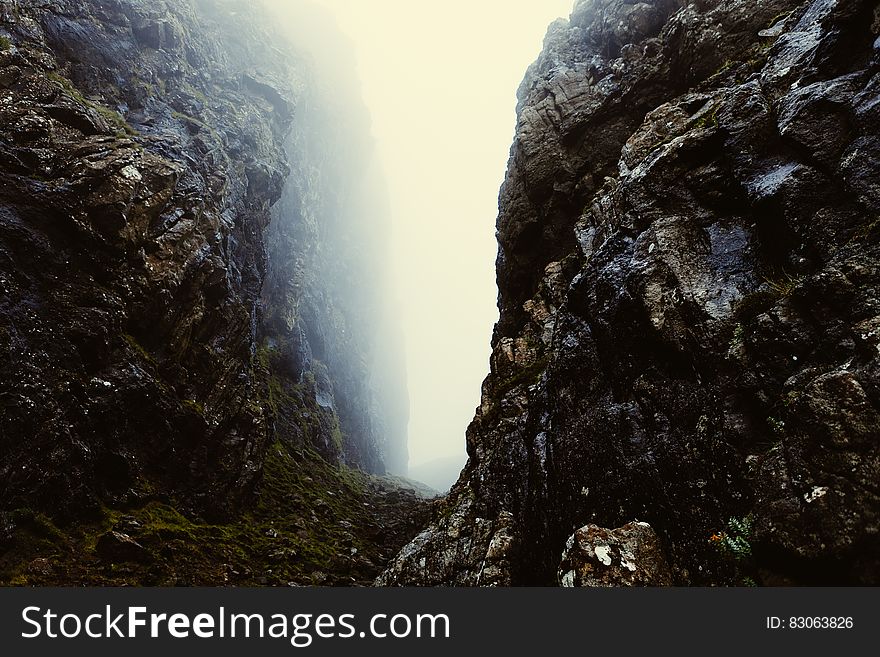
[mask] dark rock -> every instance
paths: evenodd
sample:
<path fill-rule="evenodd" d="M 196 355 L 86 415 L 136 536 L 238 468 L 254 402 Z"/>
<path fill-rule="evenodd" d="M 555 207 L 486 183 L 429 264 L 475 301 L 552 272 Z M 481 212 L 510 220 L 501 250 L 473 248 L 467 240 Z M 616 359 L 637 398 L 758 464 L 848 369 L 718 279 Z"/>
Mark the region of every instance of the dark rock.
<path fill-rule="evenodd" d="M 547 585 L 557 582 L 560 556 L 577 526 L 620 527 L 636 516 L 651 524 L 670 568 L 658 581 L 697 585 L 737 583 L 749 575 L 770 583 L 877 584 L 880 504 L 875 486 L 880 468 L 877 326 L 880 303 L 878 168 L 878 76 L 876 3 L 790 0 L 633 3 L 615 0 L 578 1 L 570 20 L 554 22 L 519 91 L 518 125 L 500 201 L 498 270 L 500 318 L 492 338 L 491 370 L 467 438 L 470 461 L 431 524 L 403 549 L 378 581 L 382 584 L 471 585 L 492 582 Z M 734 518 L 753 516 L 751 574 L 736 572 L 707 539 Z"/>
<path fill-rule="evenodd" d="M 46 113 L 51 117 L 87 135 L 107 134 L 110 130 L 106 123 L 94 109 L 72 103 L 63 105 L 50 105 L 45 108 Z"/>

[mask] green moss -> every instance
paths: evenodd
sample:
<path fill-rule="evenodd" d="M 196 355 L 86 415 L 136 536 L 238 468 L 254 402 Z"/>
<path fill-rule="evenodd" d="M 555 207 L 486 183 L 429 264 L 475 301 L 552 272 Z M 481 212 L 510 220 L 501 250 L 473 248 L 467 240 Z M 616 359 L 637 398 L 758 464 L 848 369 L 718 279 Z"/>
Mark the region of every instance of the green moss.
<path fill-rule="evenodd" d="M 782 20 L 787 19 L 790 15 L 794 13 L 794 10 L 789 10 L 780 13 L 773 17 L 764 29 L 770 29 Z"/>
<path fill-rule="evenodd" d="M 773 45 L 773 41 L 757 43 L 747 50 L 743 58 L 735 60 L 727 60 L 713 73 L 709 76 L 706 82 L 710 85 L 717 83 L 719 79 L 735 73 L 734 81 L 738 84 L 742 84 L 747 78 L 765 65 L 770 51 Z"/>
<path fill-rule="evenodd" d="M 126 135 L 135 136 L 139 134 L 131 125 L 127 123 L 121 115 L 116 111 L 98 104 L 91 103 L 91 107 L 113 126 L 117 127 L 117 135 L 122 136 Z"/>
<path fill-rule="evenodd" d="M 79 103 L 94 110 L 100 115 L 113 127 L 117 128 L 117 136 L 135 136 L 139 134 L 133 127 L 128 124 L 118 112 L 102 105 L 95 103 L 84 97 L 80 91 L 66 78 L 55 72 L 49 72 L 46 76 L 61 86 L 65 93 Z"/>
<path fill-rule="evenodd" d="M 71 98 L 84 105 L 91 105 L 91 104 L 68 79 L 55 72 L 48 72 L 47 77 L 51 80 L 59 84 L 62 88 Z"/>
<path fill-rule="evenodd" d="M 739 62 L 730 60 L 725 60 L 725 62 L 712 74 L 708 78 L 710 81 L 714 79 L 723 75 L 729 71 Z"/>
<path fill-rule="evenodd" d="M 139 501 L 131 506 L 114 506 L 70 527 L 56 527 L 47 517 L 24 510 L 12 517 L 13 538 L 0 546 L 0 585 L 229 585 L 344 584 L 372 582 L 384 560 L 414 535 L 422 521 L 412 522 L 411 529 L 403 519 L 421 512 L 426 520 L 429 505 L 409 494 L 385 494 L 395 487 L 393 483 L 326 460 L 311 446 L 318 436 L 329 437 L 341 449 L 344 438 L 336 413 L 319 407 L 313 397 L 313 385 L 293 383 L 278 368 L 281 352 L 264 344 L 252 354 L 252 375 L 262 383 L 253 403 L 269 407 L 274 436 L 266 450 L 261 475 L 245 508 L 221 521 L 207 522 L 170 497 L 153 488 L 146 477 L 138 481 Z M 144 549 L 135 561 L 109 561 L 96 550 L 99 541 L 111 528 L 129 535 Z M 150 356 L 132 335 L 124 335 L 129 347 L 146 358 Z M 194 399 L 182 400 L 181 405 L 202 416 L 204 407 Z M 298 440 L 291 429 L 298 425 L 306 440 Z"/>
<path fill-rule="evenodd" d="M 313 371 L 309 370 L 310 371 L 306 371 L 303 378 L 306 385 L 311 389 L 315 389 L 317 384 L 316 383 L 316 379 Z"/>
<path fill-rule="evenodd" d="M 277 350 L 264 344 L 256 348 L 253 359 L 253 365 L 261 368 L 265 370 L 269 370 L 273 357 L 277 354 Z"/>
<path fill-rule="evenodd" d="M 549 362 L 548 358 L 541 358 L 530 365 L 519 369 L 516 373 L 509 377 L 500 381 L 494 388 L 495 398 L 499 400 L 510 391 L 519 386 L 524 385 L 532 385 L 536 383 L 546 369 Z"/>
<path fill-rule="evenodd" d="M 334 448 L 341 453 L 343 450 L 343 436 L 338 418 L 334 413 L 331 431 L 331 438 Z"/>
<path fill-rule="evenodd" d="M 880 230 L 880 216 L 871 221 L 867 222 L 858 229 L 854 233 L 849 239 L 846 244 L 848 245 L 854 242 L 866 241 L 870 241 L 877 236 L 878 230 Z"/>
<path fill-rule="evenodd" d="M 498 422 L 501 416 L 501 400 L 512 390 L 520 386 L 529 386 L 538 382 L 549 363 L 549 359 L 541 358 L 529 366 L 520 369 L 510 376 L 499 381 L 493 386 L 491 397 L 492 403 L 488 412 L 479 418 L 483 426 L 491 426 Z"/>
<path fill-rule="evenodd" d="M 173 109 L 172 116 L 183 123 L 187 124 L 192 127 L 197 128 L 197 130 L 190 130 L 193 134 L 201 131 L 205 131 L 218 141 L 222 141 L 219 135 L 214 128 L 197 118 L 179 111 Z"/>
<path fill-rule="evenodd" d="M 739 346 L 743 344 L 745 337 L 745 329 L 742 323 L 737 323 L 734 327 L 732 336 L 729 345 L 729 349 L 734 349 Z"/>
<path fill-rule="evenodd" d="M 104 510 L 96 520 L 67 530 L 57 528 L 47 517 L 24 510 L 15 516 L 14 547 L 0 551 L 0 584 L 26 585 L 43 584 L 156 585 L 189 584 L 206 585 L 229 584 L 249 585 L 324 582 L 320 573 L 330 573 L 337 583 L 368 582 L 377 574 L 375 564 L 382 561 L 373 535 L 384 504 L 392 504 L 390 497 L 370 497 L 370 490 L 380 480 L 356 470 L 330 465 L 311 449 L 292 450 L 278 441 L 270 446 L 254 502 L 245 512 L 222 523 L 205 522 L 187 514 L 171 500 L 157 500 L 132 508 Z M 106 564 L 94 551 L 99 537 L 113 526 L 131 535 L 144 549 L 147 556 L 142 561 Z M 35 558 L 47 561 L 45 567 L 36 571 L 30 566 Z M 367 561 L 352 560 L 352 550 L 367 557 Z"/>
<path fill-rule="evenodd" d="M 0 36 L 0 52 L 12 49 L 12 44 L 11 40 L 4 36 Z"/>
<path fill-rule="evenodd" d="M 767 417 L 767 423 L 770 429 L 775 435 L 779 436 L 783 436 L 785 432 L 785 424 L 783 420 L 773 417 Z"/>
<path fill-rule="evenodd" d="M 21 508 L 12 512 L 12 519 L 17 525 L 26 527 L 33 536 L 38 538 L 47 540 L 51 542 L 56 542 L 64 539 L 64 534 L 45 514 L 39 513 L 27 508 Z"/>
<path fill-rule="evenodd" d="M 181 403 L 184 407 L 193 412 L 201 416 L 205 416 L 205 409 L 203 405 L 199 402 L 195 400 L 191 399 L 184 399 Z"/>
<path fill-rule="evenodd" d="M 155 361 L 151 354 L 131 335 L 126 333 L 122 336 L 129 346 L 145 361 L 155 366 Z"/>
<path fill-rule="evenodd" d="M 715 128 L 719 127 L 718 114 L 723 103 L 717 103 L 694 123 L 694 128 L 700 129 L 711 128 Z"/>
<path fill-rule="evenodd" d="M 191 86 L 190 85 L 189 90 L 192 96 L 198 100 L 202 104 L 206 105 L 210 102 L 206 95 L 199 90 Z"/>
<path fill-rule="evenodd" d="M 742 321 L 752 318 L 765 312 L 774 306 L 780 297 L 773 292 L 768 290 L 759 290 L 743 296 L 736 304 L 734 312 L 737 318 Z"/>

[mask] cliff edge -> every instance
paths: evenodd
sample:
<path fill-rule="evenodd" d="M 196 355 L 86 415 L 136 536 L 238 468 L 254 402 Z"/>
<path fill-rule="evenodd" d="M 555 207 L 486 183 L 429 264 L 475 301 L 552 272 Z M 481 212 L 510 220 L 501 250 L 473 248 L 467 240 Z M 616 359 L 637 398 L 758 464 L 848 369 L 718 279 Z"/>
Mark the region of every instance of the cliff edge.
<path fill-rule="evenodd" d="M 601 583 L 750 584 L 876 584 L 880 575 L 878 472 L 880 468 L 880 278 L 878 237 L 880 152 L 880 9 L 874 1 L 580 0 L 570 17 L 550 25 L 542 52 L 519 89 L 518 120 L 497 222 L 500 319 L 492 339 L 491 371 L 483 386 L 482 402 L 467 433 L 469 463 L 431 523 L 405 548 L 377 582 L 384 584 L 496 585 Z"/>

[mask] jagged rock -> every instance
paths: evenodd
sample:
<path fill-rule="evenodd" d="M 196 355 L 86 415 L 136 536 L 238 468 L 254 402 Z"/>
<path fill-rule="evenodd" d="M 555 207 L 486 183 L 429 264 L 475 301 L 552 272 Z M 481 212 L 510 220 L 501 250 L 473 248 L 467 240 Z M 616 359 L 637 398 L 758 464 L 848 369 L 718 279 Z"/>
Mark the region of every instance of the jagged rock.
<path fill-rule="evenodd" d="M 111 530 L 99 537 L 95 549 L 100 558 L 106 561 L 114 563 L 125 562 L 136 562 L 143 563 L 151 560 L 151 555 L 145 548 L 127 534 Z"/>
<path fill-rule="evenodd" d="M 17 48 L 0 54 L 0 71 L 15 66 L 20 75 L 0 91 L 0 272 L 5 300 L 0 316 L 4 411 L 0 420 L 0 474 L 6 483 L 0 506 L 28 505 L 71 517 L 98 503 L 135 502 L 149 489 L 179 495 L 190 507 L 217 514 L 237 505 L 255 484 L 267 443 L 269 422 L 258 400 L 262 383 L 250 364 L 266 260 L 263 239 L 272 204 L 280 195 L 287 166 L 283 143 L 290 122 L 264 109 L 264 99 L 236 82 L 256 62 L 276 62 L 277 79 L 290 79 L 283 61 L 260 54 L 269 45 L 257 18 L 232 20 L 216 7 L 195 11 L 191 2 L 21 3 L 12 22 L 4 24 Z M 274 173 L 249 194 L 245 169 L 257 159 Z M 188 55 L 170 46 L 186 30 Z M 221 39 L 228 58 L 213 57 Z M 195 134 L 189 128 L 194 123 L 213 128 Z M 248 152 L 232 147 L 247 140 Z M 212 103 L 192 102 L 211 95 Z"/>
<path fill-rule="evenodd" d="M 649 524 L 642 522 L 631 522 L 619 528 L 610 530 L 593 525 L 588 525 L 579 529 L 568 538 L 559 567 L 558 576 L 560 584 L 567 587 L 584 586 L 590 587 L 605 586 L 667 586 L 673 584 L 673 578 L 658 537 Z"/>
<path fill-rule="evenodd" d="M 880 104 L 880 10 L 869 0 L 668 1 L 579 0 L 570 18 L 550 25 L 542 52 L 520 85 L 516 134 L 499 203 L 497 273 L 500 315 L 480 406 L 466 435 L 470 462 L 434 519 L 394 560 L 379 582 L 474 585 L 486 568 L 496 522 L 508 528 L 498 580 L 518 585 L 555 583 L 560 555 L 574 526 L 618 527 L 638 516 L 655 530 L 676 584 L 706 585 L 738 582 L 730 564 L 706 540 L 731 519 L 754 515 L 751 573 L 798 583 L 876 584 L 880 575 L 880 501 L 875 484 L 880 468 L 877 422 L 880 363 L 876 331 L 880 288 L 878 108 Z"/>

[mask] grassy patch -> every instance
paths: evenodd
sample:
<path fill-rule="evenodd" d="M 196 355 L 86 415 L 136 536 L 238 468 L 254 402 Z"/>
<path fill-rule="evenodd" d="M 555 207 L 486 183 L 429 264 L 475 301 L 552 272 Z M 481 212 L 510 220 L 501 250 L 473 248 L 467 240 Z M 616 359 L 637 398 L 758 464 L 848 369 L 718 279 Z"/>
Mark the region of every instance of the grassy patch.
<path fill-rule="evenodd" d="M 83 584 L 112 585 L 286 585 L 290 583 L 342 584 L 369 583 L 378 573 L 380 565 L 419 529 L 429 505 L 385 480 L 343 467 L 333 467 L 311 450 L 294 451 L 277 442 L 270 448 L 254 504 L 248 511 L 224 523 L 206 523 L 184 513 L 170 501 L 153 501 L 135 508 L 107 510 L 100 520 L 61 530 L 44 516 L 24 511 L 15 519 L 13 537 L 0 548 L 0 584 L 14 585 Z M 143 558 L 132 561 L 107 562 L 95 550 L 98 538 L 113 526 L 143 546 Z M 376 539 L 383 535 L 388 543 Z"/>
<path fill-rule="evenodd" d="M 765 281 L 772 292 L 776 294 L 779 299 L 790 295 L 802 282 L 802 277 L 798 277 L 792 276 L 783 271 L 780 275 L 772 278 L 765 278 Z"/>
<path fill-rule="evenodd" d="M 769 29 L 773 27 L 782 20 L 786 19 L 794 13 L 794 10 L 788 10 L 780 13 L 773 17 L 765 27 L 765 29 Z"/>
<path fill-rule="evenodd" d="M 875 238 L 880 230 L 880 216 L 871 221 L 867 222 L 858 229 L 853 234 L 846 243 L 848 245 L 854 242 L 865 241 L 870 241 Z"/>
<path fill-rule="evenodd" d="M 109 124 L 117 129 L 117 135 L 122 136 L 126 135 L 131 136 L 135 136 L 139 134 L 131 125 L 127 123 L 123 117 L 116 111 L 99 104 L 91 103 L 91 107 L 106 120 Z"/>
<path fill-rule="evenodd" d="M 180 403 L 186 408 L 192 412 L 200 416 L 204 416 L 205 412 L 204 405 L 197 401 L 192 399 L 185 399 Z"/>
<path fill-rule="evenodd" d="M 803 277 L 793 276 L 783 271 L 778 275 L 764 278 L 765 285 L 754 292 L 745 295 L 736 303 L 735 314 L 740 323 L 770 310 L 781 300 L 791 295 L 803 282 Z"/>

